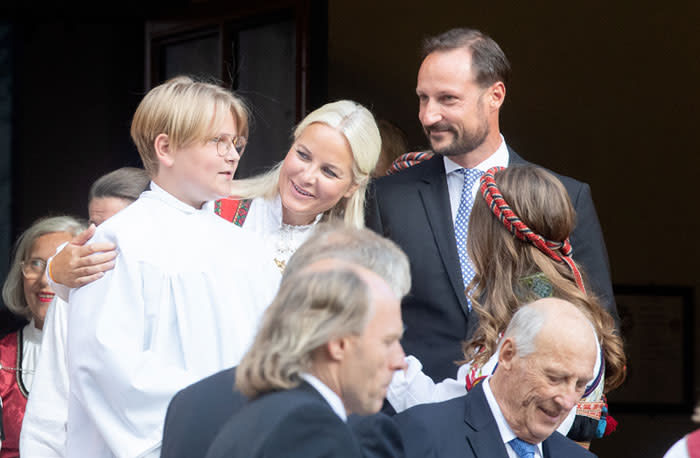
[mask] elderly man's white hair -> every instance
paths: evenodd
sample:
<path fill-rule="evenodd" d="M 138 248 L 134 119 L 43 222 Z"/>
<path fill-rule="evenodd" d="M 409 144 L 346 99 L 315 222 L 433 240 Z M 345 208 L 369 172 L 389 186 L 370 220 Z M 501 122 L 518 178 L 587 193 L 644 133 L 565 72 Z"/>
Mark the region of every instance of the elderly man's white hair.
<path fill-rule="evenodd" d="M 501 340 L 501 344 L 508 337 L 513 338 L 519 356 L 524 357 L 534 353 L 536 349 L 535 339 L 542 329 L 548 319 L 553 319 L 559 314 L 559 309 L 562 305 L 569 306 L 566 311 L 561 313 L 571 314 L 587 322 L 590 326 L 596 341 L 597 338 L 594 327 L 589 318 L 579 309 L 569 302 L 558 298 L 544 298 L 520 307 L 513 316 Z"/>

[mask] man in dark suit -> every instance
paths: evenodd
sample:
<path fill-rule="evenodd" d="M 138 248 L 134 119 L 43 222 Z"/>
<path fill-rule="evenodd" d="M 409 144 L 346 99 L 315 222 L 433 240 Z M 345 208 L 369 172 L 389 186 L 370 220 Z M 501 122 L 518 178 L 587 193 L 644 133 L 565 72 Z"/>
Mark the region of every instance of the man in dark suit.
<path fill-rule="evenodd" d="M 248 399 L 234 388 L 236 367 L 212 375 L 180 391 L 171 401 L 166 415 L 161 454 L 162 458 L 190 458 L 204 455 L 227 420 L 247 403 Z M 403 456 L 403 445 L 396 427 L 386 415 L 380 414 L 366 416 L 354 415 L 348 416 L 348 425 L 359 443 L 364 458 L 399 458 Z"/>
<path fill-rule="evenodd" d="M 234 388 L 235 367 L 208 377 L 180 391 L 171 402 L 166 415 L 161 455 L 165 458 L 187 458 L 204 455 L 222 427 L 231 416 L 247 403 L 247 398 Z M 368 230 L 328 224 L 323 224 L 316 229 L 315 236 L 300 247 L 290 260 L 284 272 L 283 281 L 316 261 L 330 258 L 359 264 L 387 280 L 398 297 L 405 295 L 410 287 L 408 260 L 396 244 Z M 349 415 L 348 424 L 359 442 L 365 457 L 377 457 L 402 456 L 402 445 L 394 424 L 382 415 L 363 416 Z"/>
<path fill-rule="evenodd" d="M 595 455 L 555 431 L 581 397 L 587 383 L 593 378 L 596 355 L 595 333 L 589 320 L 574 305 L 559 299 L 547 298 L 519 308 L 502 338 L 498 367 L 493 375 L 476 386 L 467 395 L 444 402 L 416 406 L 394 417 L 401 431 L 408 457 L 520 458 L 591 457 Z"/>
<path fill-rule="evenodd" d="M 478 177 L 489 168 L 527 162 L 507 146 L 499 128 L 499 111 L 504 101 L 510 65 L 500 47 L 488 36 L 472 29 L 455 29 L 425 41 L 424 57 L 417 79 L 420 121 L 436 155 L 431 159 L 397 174 L 377 180 L 368 195 L 367 226 L 396 242 L 410 257 L 413 288 L 402 304 L 407 329 L 402 343 L 407 353 L 414 355 L 422 362 L 424 371 L 436 380 L 455 376 L 454 361 L 463 359 L 460 343 L 471 335 L 476 326 L 476 317 L 464 292 L 473 275 L 466 251 L 466 235 L 469 214 L 479 183 Z M 588 275 L 589 285 L 617 321 L 617 313 L 613 296 L 606 249 L 588 185 L 567 177 L 558 175 L 567 190 L 577 213 L 577 224 L 572 235 L 573 257 Z"/>
<path fill-rule="evenodd" d="M 403 329 L 400 308 L 400 299 L 388 283 L 375 273 L 359 265 L 333 259 L 325 259 L 313 263 L 308 267 L 284 280 L 275 299 L 264 315 L 261 327 L 251 347 L 236 370 L 236 387 L 251 400 L 228 420 L 209 449 L 207 458 L 241 458 L 297 456 L 312 457 L 362 457 L 362 448 L 346 423 L 348 413 L 366 415 L 377 413 L 381 407 L 394 371 L 405 368 L 404 354 L 399 342 Z"/>

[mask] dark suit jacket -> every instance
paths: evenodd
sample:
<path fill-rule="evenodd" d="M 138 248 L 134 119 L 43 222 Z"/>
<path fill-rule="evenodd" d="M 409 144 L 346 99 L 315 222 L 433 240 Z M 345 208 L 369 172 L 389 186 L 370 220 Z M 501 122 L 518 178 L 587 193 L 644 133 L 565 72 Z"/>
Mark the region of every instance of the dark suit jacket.
<path fill-rule="evenodd" d="M 233 388 L 235 377 L 235 368 L 231 368 L 208 377 L 180 391 L 171 401 L 166 415 L 161 456 L 165 458 L 188 458 L 204 456 L 219 432 L 230 417 L 241 409 L 249 401 L 242 394 Z M 399 433 L 394 423 L 384 414 L 367 416 L 349 415 L 348 423 L 366 458 L 403 457 L 403 447 Z"/>
<path fill-rule="evenodd" d="M 411 263 L 412 289 L 402 303 L 402 313 L 406 329 L 402 343 L 407 354 L 415 355 L 422 363 L 425 373 L 437 380 L 455 376 L 455 361 L 462 360 L 461 342 L 470 337 L 476 327 L 476 315 L 468 311 L 457 250 L 444 165 L 442 156 L 437 156 L 392 176 L 384 177 L 374 182 L 368 193 L 367 226 L 396 242 L 407 254 Z M 574 260 L 582 266 L 588 275 L 589 283 L 616 320 L 618 319 L 612 291 L 607 253 L 601 230 L 588 185 L 568 177 L 555 174 L 565 186 L 577 213 L 577 224 L 571 237 Z M 510 164 L 523 164 L 528 163 L 510 149 Z"/>
<path fill-rule="evenodd" d="M 507 452 L 496 423 L 485 396 L 482 384 L 478 384 L 467 395 L 444 402 L 416 406 L 393 417 L 402 434 L 407 458 L 440 457 L 483 458 L 508 458 Z M 542 443 L 543 458 L 591 458 L 596 456 L 556 431 Z"/>
<path fill-rule="evenodd" d="M 210 447 L 206 457 L 211 458 L 316 457 L 337 457 L 358 458 L 362 456 L 360 447 L 347 424 L 340 419 L 320 394 L 309 383 L 304 382 L 297 388 L 266 394 L 248 403 L 228 420 Z"/>
<path fill-rule="evenodd" d="M 204 456 L 209 447 L 225 422 L 248 401 L 244 395 L 234 389 L 235 367 L 217 373 L 189 386 L 177 393 L 170 403 L 166 415 L 163 436 L 161 456 L 165 458 L 187 458 Z"/>

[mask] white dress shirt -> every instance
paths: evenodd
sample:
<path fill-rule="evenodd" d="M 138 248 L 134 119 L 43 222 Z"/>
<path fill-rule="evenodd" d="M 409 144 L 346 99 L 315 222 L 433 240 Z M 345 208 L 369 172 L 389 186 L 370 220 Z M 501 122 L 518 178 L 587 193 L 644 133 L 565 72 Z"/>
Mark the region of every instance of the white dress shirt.
<path fill-rule="evenodd" d="M 301 373 L 301 378 L 307 382 L 320 393 L 333 410 L 343 422 L 347 422 L 347 413 L 341 398 L 318 378 L 309 373 Z"/>
<path fill-rule="evenodd" d="M 451 160 L 447 155 L 443 157 L 445 169 L 453 222 L 454 223 L 460 204 L 462 188 L 464 184 L 464 174 L 456 172 L 464 167 Z M 499 147 L 493 154 L 477 165 L 473 168 L 486 172 L 491 167 L 499 166 L 508 167 L 509 153 L 505 140 L 501 134 L 501 142 Z M 480 185 L 479 179 L 472 187 L 472 198 L 475 197 Z"/>
<path fill-rule="evenodd" d="M 489 381 L 490 377 L 483 381 L 483 389 L 492 414 L 496 421 L 500 435 L 506 447 L 509 458 L 519 458 L 517 454 L 508 443 L 509 442 L 517 437 L 508 424 L 490 388 Z M 538 456 L 543 457 L 542 447 L 541 443 L 536 444 Z"/>
<path fill-rule="evenodd" d="M 238 363 L 254 337 L 261 315 L 273 298 L 279 285 L 280 273 L 272 261 L 272 255 L 257 236 L 233 226 L 208 210 L 193 208 L 151 183 L 151 190 L 144 192 L 138 200 L 99 226 L 92 242 L 112 241 L 119 247 L 115 267 L 102 278 L 70 292 L 68 314 L 67 357 L 70 388 L 66 447 L 67 457 L 159 457 L 164 418 L 169 401 L 176 392 L 195 381 Z"/>

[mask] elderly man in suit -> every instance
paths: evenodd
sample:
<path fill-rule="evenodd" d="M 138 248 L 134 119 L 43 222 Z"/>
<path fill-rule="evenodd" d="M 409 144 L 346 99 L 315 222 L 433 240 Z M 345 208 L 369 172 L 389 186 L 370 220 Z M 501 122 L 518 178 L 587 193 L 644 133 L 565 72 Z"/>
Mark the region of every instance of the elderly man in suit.
<path fill-rule="evenodd" d="M 513 317 L 501 341 L 498 366 L 494 374 L 479 384 L 468 395 L 445 402 L 416 406 L 394 417 L 400 429 L 408 456 L 422 457 L 427 456 L 477 458 L 552 458 L 556 457 L 581 458 L 595 456 L 582 447 L 558 433 L 556 429 L 579 400 L 588 382 L 593 378 L 596 355 L 596 335 L 588 318 L 575 306 L 561 299 L 547 298 L 520 308 Z"/>
<path fill-rule="evenodd" d="M 454 29 L 427 40 L 424 45 L 424 58 L 418 74 L 416 90 L 419 102 L 419 119 L 436 156 L 397 174 L 377 180 L 368 197 L 367 226 L 397 242 L 410 258 L 413 289 L 403 302 L 403 314 L 407 329 L 402 343 L 407 353 L 414 355 L 422 362 L 424 372 L 437 380 L 456 375 L 454 361 L 462 359 L 460 343 L 469 337 L 475 328 L 476 317 L 464 291 L 474 274 L 466 250 L 467 224 L 480 176 L 491 167 L 527 163 L 508 146 L 499 130 L 499 111 L 505 99 L 510 64 L 497 43 L 479 31 L 468 29 Z M 571 238 L 575 258 L 587 272 L 591 287 L 617 321 L 617 313 L 613 297 L 606 249 L 588 185 L 567 177 L 557 175 L 566 188 L 577 213 L 577 224 Z"/>

